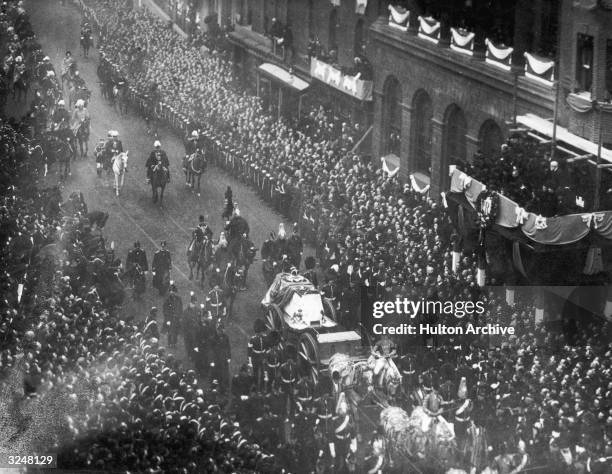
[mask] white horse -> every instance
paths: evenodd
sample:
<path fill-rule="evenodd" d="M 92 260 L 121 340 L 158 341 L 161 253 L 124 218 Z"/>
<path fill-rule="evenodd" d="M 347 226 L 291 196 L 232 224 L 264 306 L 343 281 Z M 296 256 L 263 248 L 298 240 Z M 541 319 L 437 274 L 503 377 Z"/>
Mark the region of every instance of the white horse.
<path fill-rule="evenodd" d="M 113 172 L 114 172 L 116 196 L 119 196 L 119 191 L 123 188 L 125 176 L 127 172 L 128 153 L 127 151 L 118 154 L 112 157 L 111 161 Z"/>

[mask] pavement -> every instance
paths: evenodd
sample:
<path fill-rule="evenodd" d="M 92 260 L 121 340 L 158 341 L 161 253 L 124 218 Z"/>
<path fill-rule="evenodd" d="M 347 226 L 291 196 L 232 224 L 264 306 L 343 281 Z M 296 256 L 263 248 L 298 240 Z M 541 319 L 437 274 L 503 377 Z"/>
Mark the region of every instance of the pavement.
<path fill-rule="evenodd" d="M 147 135 L 144 121 L 132 112 L 122 116 L 101 97 L 96 70 L 98 63 L 98 52 L 92 49 L 88 59 L 82 56 L 79 44 L 81 13 L 74 4 L 63 6 L 56 2 L 45 0 L 28 0 L 25 4 L 33 25 L 45 52 L 51 59 L 57 71 L 61 71 L 61 62 L 66 51 L 70 50 L 77 61 L 79 71 L 92 93 L 89 109 L 92 120 L 88 157 L 73 162 L 71 176 L 67 179 L 63 193 L 65 199 L 73 191 L 82 191 L 90 212 L 98 209 L 108 212 L 110 216 L 103 232 L 108 244 L 113 241 L 116 253 L 124 262 L 128 251 L 136 240 L 140 241 L 150 262 L 161 241 L 166 239 L 173 261 L 171 277 L 175 282 L 185 305 L 189 302 L 189 292 L 194 290 L 199 303 L 204 301 L 206 294 L 197 283 L 189 280 L 189 269 L 186 258 L 186 249 L 190 241 L 192 229 L 198 224 L 198 215 L 205 215 L 217 238 L 223 226 L 222 215 L 225 187 L 231 186 L 235 202 L 251 228 L 250 238 L 259 248 L 271 230 L 277 231 L 280 221 L 290 230 L 290 224 L 263 202 L 256 192 L 214 166 L 210 166 L 202 178 L 200 198 L 185 186 L 181 163 L 184 150 L 181 136 L 166 128 L 161 129 L 160 140 L 170 159 L 171 182 L 166 189 L 163 206 L 153 203 L 150 186 L 146 184 L 144 163 L 153 146 L 154 137 Z M 226 327 L 232 346 L 231 370 L 234 374 L 240 365 L 245 362 L 247 341 L 252 332 L 254 319 L 261 314 L 260 302 L 266 290 L 259 260 L 249 270 L 247 290 L 238 294 L 234 308 L 235 316 Z M 115 197 L 113 176 L 97 176 L 92 152 L 99 138 L 105 137 L 109 128 L 119 131 L 124 149 L 129 151 L 128 174 L 119 197 Z M 150 287 L 151 275 L 147 276 L 147 291 L 142 302 L 133 302 L 129 296 L 123 310 L 124 316 L 139 320 L 145 317 L 152 305 L 162 307 L 163 299 Z M 52 166 L 46 185 L 57 182 L 57 169 Z M 181 339 L 174 356 L 185 360 L 184 348 Z"/>

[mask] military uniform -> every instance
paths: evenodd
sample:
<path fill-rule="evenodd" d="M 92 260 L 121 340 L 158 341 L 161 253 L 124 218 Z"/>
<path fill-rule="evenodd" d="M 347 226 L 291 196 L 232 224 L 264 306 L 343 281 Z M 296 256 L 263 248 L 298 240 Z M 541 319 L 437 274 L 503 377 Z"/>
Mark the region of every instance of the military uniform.
<path fill-rule="evenodd" d="M 248 346 L 248 354 L 250 365 L 252 366 L 255 379 L 256 386 L 259 392 L 263 386 L 264 374 L 265 370 L 264 363 L 266 355 L 267 347 L 265 336 L 260 331 L 249 339 Z"/>
<path fill-rule="evenodd" d="M 297 233 L 297 229 L 294 229 L 294 232 L 287 242 L 287 249 L 288 255 L 292 265 L 299 269 L 301 262 L 303 251 L 303 242 L 301 236 Z"/>
<path fill-rule="evenodd" d="M 129 279 L 133 282 L 135 266 L 138 265 L 142 271 L 148 271 L 149 269 L 147 258 L 145 251 L 140 248 L 139 244 L 128 252 L 126 260 L 126 272 Z"/>
<path fill-rule="evenodd" d="M 181 327 L 183 307 L 181 298 L 176 293 L 176 289 L 172 287 L 170 293 L 164 303 L 163 309 L 165 321 L 164 322 L 164 332 L 168 332 L 168 343 L 171 348 L 176 347 L 179 331 Z"/>
<path fill-rule="evenodd" d="M 217 332 L 213 340 L 214 353 L 215 357 L 215 367 L 217 378 L 220 384 L 220 388 L 224 393 L 229 387 L 229 364 L 231 357 L 231 346 L 229 338 L 222 328 L 218 328 Z"/>
<path fill-rule="evenodd" d="M 195 356 L 194 349 L 198 343 L 197 338 L 200 324 L 199 323 L 199 308 L 194 300 L 196 298 L 192 297 L 192 300 L 185 309 L 183 316 L 183 325 L 182 325 L 184 341 L 187 355 L 195 363 Z"/>
<path fill-rule="evenodd" d="M 158 290 L 160 295 L 164 295 L 168 291 L 169 278 L 169 274 L 171 266 L 171 256 L 169 251 L 164 247 L 157 251 L 154 255 L 151 267 L 154 273 L 152 283 L 154 288 Z"/>
<path fill-rule="evenodd" d="M 294 397 L 293 390 L 298 378 L 298 371 L 296 361 L 289 359 L 280 365 L 279 372 L 281 385 L 285 399 L 286 406 L 289 413 L 293 413 Z"/>

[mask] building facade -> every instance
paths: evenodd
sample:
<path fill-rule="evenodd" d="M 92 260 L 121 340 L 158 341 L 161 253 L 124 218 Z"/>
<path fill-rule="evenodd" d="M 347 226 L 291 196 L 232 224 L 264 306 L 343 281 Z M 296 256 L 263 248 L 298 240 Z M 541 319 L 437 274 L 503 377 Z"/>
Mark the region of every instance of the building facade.
<path fill-rule="evenodd" d="M 261 64 L 272 63 L 307 81 L 310 85 L 305 101 L 330 107 L 346 121 L 357 122 L 367 126 L 372 123 L 373 99 L 371 92 L 371 77 L 358 76 L 361 82 L 355 84 L 356 65 L 355 56 L 365 63 L 369 60 L 369 28 L 379 15 L 385 2 L 366 0 L 252 0 L 248 2 L 233 2 L 233 19 L 234 31 L 229 35 L 234 47 L 234 58 L 237 70 L 246 87 L 251 87 L 254 92 L 256 84 L 262 84 L 257 78 Z"/>
<path fill-rule="evenodd" d="M 611 115 L 607 106 L 592 108 L 591 101 L 609 98 L 611 58 L 612 12 L 607 1 L 544 0 L 507 2 L 501 1 L 432 2 L 415 0 L 401 3 L 391 2 L 386 12 L 370 28 L 370 55 L 373 59 L 375 96 L 373 154 L 379 157 L 399 149 L 401 174 L 411 174 L 432 185 L 435 196 L 448 185 L 448 166 L 468 161 L 479 150 L 485 153 L 500 146 L 518 117 L 530 114 L 542 121 L 536 123 L 541 129 L 556 116 L 558 125 L 579 136 L 597 143 L 601 121 L 603 144 L 610 143 L 612 136 Z"/>

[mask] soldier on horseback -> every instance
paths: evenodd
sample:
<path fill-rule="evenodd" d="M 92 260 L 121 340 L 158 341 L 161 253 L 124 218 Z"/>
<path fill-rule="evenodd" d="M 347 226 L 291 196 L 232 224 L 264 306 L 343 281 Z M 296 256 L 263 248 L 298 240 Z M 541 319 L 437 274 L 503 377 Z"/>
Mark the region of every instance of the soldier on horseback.
<path fill-rule="evenodd" d="M 253 262 L 256 253 L 256 249 L 253 243 L 248 238 L 248 234 L 244 233 L 240 237 L 231 240 L 229 246 L 230 251 L 232 254 L 236 267 L 243 268 L 240 281 L 236 282 L 239 286 L 240 291 L 246 290 L 246 280 L 248 273 L 248 269 Z"/>
<path fill-rule="evenodd" d="M 153 168 L 159 164 L 163 167 L 167 169 L 169 168 L 169 161 L 168 157 L 166 153 L 161 147 L 160 141 L 156 140 L 154 143 L 154 148 L 151 152 L 149 156 L 145 165 L 147 170 L 147 181 L 150 182 L 152 175 Z"/>
<path fill-rule="evenodd" d="M 70 120 L 70 116 L 68 112 L 65 107 L 65 102 L 62 98 L 57 102 L 57 106 L 52 116 L 52 131 L 57 131 L 61 129 L 69 127 Z"/>
<path fill-rule="evenodd" d="M 81 156 L 85 157 L 87 153 L 89 133 L 90 133 L 90 115 L 83 100 L 80 99 L 76 101 L 75 108 L 72 115 L 71 126 L 72 131 L 79 143 Z"/>
<path fill-rule="evenodd" d="M 385 374 L 390 368 L 396 372 L 399 372 L 392 359 L 397 356 L 397 347 L 396 345 L 387 334 L 383 334 L 380 340 L 376 343 L 372 349 L 372 354 L 369 362 L 374 362 L 373 367 L 374 375 L 377 379 L 377 384 L 380 388 L 385 384 L 383 383 Z"/>

